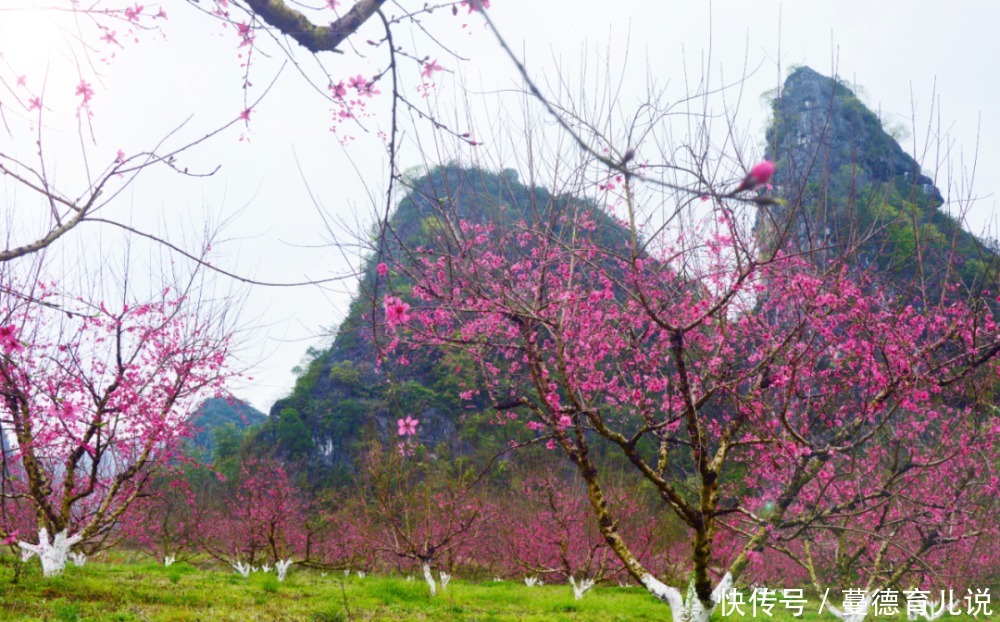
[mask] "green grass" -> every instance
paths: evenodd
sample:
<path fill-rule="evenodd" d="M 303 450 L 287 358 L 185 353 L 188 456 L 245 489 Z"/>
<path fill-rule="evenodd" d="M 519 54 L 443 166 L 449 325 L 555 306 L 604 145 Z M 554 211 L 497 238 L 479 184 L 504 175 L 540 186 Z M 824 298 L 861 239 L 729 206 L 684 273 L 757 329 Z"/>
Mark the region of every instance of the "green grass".
<path fill-rule="evenodd" d="M 326 576 L 293 567 L 286 582 L 278 583 L 274 574 L 255 573 L 247 580 L 224 568 L 198 567 L 180 562 L 168 568 L 154 563 L 142 563 L 119 556 L 115 562 L 89 561 L 84 568 L 68 567 L 65 576 L 44 580 L 36 562 L 25 566 L 18 581 L 14 582 L 16 563 L 9 557 L 0 557 L 0 620 L 103 621 L 137 622 L 152 621 L 294 621 L 313 622 L 478 621 L 485 622 L 528 621 L 659 621 L 671 619 L 669 609 L 638 588 L 597 587 L 578 602 L 567 585 L 548 585 L 531 588 L 515 582 L 469 582 L 454 578 L 445 592 L 431 599 L 423 581 L 384 576 L 346 577 L 337 572 Z M 813 610 L 801 619 L 806 621 L 835 620 L 827 614 L 820 616 Z M 776 609 L 773 621 L 790 622 L 794 618 Z M 945 618 L 941 620 L 957 621 L 963 618 Z"/>

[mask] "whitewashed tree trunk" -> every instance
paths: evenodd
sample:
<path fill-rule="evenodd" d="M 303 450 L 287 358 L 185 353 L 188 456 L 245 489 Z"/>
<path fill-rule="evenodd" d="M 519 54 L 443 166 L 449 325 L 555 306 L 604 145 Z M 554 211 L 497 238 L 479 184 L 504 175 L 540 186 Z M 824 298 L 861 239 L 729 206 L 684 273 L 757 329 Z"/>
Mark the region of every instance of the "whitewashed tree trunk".
<path fill-rule="evenodd" d="M 907 618 L 910 622 L 915 622 L 921 617 L 929 622 L 933 622 L 941 617 L 947 609 L 943 601 L 941 603 L 933 602 L 923 601 L 916 604 L 912 603 L 908 603 Z"/>
<path fill-rule="evenodd" d="M 64 571 L 71 547 L 80 542 L 81 538 L 80 533 L 69 537 L 66 530 L 58 533 L 50 540 L 49 535 L 46 528 L 41 528 L 38 533 L 40 541 L 37 545 L 19 541 L 18 545 L 22 550 L 22 560 L 27 561 L 33 555 L 38 555 L 41 561 L 44 577 L 52 577 L 60 575 Z"/>
<path fill-rule="evenodd" d="M 175 556 L 165 556 L 164 559 L 164 566 L 167 567 L 171 566 L 176 560 Z"/>
<path fill-rule="evenodd" d="M 832 605 L 828 605 L 827 608 L 834 617 L 844 622 L 862 622 L 866 617 L 872 601 L 872 596 L 866 596 L 862 601 L 857 609 L 849 612 L 845 612 L 841 609 Z"/>
<path fill-rule="evenodd" d="M 424 577 L 429 587 L 431 596 L 435 596 L 437 590 L 435 581 L 429 563 L 423 563 L 422 568 Z"/>
<path fill-rule="evenodd" d="M 280 560 L 276 562 L 275 567 L 278 581 L 282 583 L 285 579 L 288 570 L 293 563 L 293 559 L 289 558 L 285 560 Z"/>
<path fill-rule="evenodd" d="M 250 574 L 251 570 L 251 566 L 247 563 L 245 564 L 241 562 L 237 561 L 233 566 L 234 570 L 244 578 L 248 578 Z"/>
<path fill-rule="evenodd" d="M 68 556 L 73 563 L 75 567 L 83 567 L 87 561 L 87 557 L 84 553 L 80 552 L 71 552 Z"/>
<path fill-rule="evenodd" d="M 655 597 L 670 606 L 674 622 L 708 622 L 713 611 L 733 585 L 733 577 L 727 572 L 711 594 L 712 603 L 708 608 L 698 599 L 695 592 L 693 579 L 689 585 L 686 600 L 681 594 L 680 590 L 661 582 L 650 574 L 644 575 L 641 579 L 642 585 Z"/>
<path fill-rule="evenodd" d="M 453 576 L 445 572 L 440 572 L 440 578 L 441 588 L 442 592 L 447 589 L 448 584 Z"/>
<path fill-rule="evenodd" d="M 578 600 L 582 599 L 586 592 L 588 592 L 595 584 L 594 580 L 590 578 L 584 578 L 578 584 L 575 580 L 573 576 L 569 576 L 569 582 L 572 587 L 575 599 Z"/>

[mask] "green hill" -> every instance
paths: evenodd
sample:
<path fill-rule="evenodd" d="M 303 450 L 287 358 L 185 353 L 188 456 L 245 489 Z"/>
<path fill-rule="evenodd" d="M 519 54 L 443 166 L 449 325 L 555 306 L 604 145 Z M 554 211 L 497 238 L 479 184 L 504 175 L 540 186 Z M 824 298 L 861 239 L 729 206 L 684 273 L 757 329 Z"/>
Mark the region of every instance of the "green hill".
<path fill-rule="evenodd" d="M 259 425 L 268 419 L 266 415 L 248 404 L 237 400 L 222 398 L 210 398 L 201 403 L 196 411 L 191 415 L 189 422 L 196 431 L 188 443 L 188 453 L 200 457 L 206 462 L 211 462 L 215 452 L 216 436 L 219 431 L 227 428 L 241 432 L 249 427 Z"/>

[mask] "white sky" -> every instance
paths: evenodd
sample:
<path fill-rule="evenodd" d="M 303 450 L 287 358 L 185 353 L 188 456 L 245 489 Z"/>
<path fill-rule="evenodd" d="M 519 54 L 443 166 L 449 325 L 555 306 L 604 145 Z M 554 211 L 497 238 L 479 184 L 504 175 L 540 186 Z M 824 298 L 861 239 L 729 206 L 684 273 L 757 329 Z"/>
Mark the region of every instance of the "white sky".
<path fill-rule="evenodd" d="M 748 68 L 737 124 L 758 134 L 750 148 L 760 150 L 767 113 L 758 96 L 781 82 L 790 65 L 807 64 L 827 75 L 832 69 L 863 87 L 862 100 L 900 124 L 911 126 L 916 108 L 917 141 L 922 146 L 935 92 L 949 157 L 931 150 L 928 157 L 950 162 L 952 177 L 970 170 L 978 141 L 975 188 L 979 197 L 969 217 L 972 229 L 979 232 L 993 223 L 1000 180 L 1000 42 L 994 32 L 1000 20 L 1000 2 L 963 0 L 947 3 L 918 1 L 690 1 L 493 0 L 490 15 L 540 84 L 560 79 L 579 89 L 581 53 L 610 54 L 612 71 L 622 75 L 621 107 L 629 111 L 641 102 L 651 75 L 671 99 L 685 94 L 685 60 L 689 82 L 707 70 L 714 84 L 735 80 Z M 261 280 L 292 281 L 343 274 L 359 261 L 354 247 L 336 248 L 332 243 L 354 244 L 353 234 L 326 231 L 304 183 L 327 212 L 355 235 L 366 230 L 374 205 L 381 204 L 386 178 L 384 147 L 375 131 L 387 128 L 384 93 L 373 106 L 380 116 L 367 122 L 370 132 L 344 127 L 356 138 L 344 148 L 331 132 L 331 108 L 293 68 L 287 68 L 255 111 L 249 128 L 235 126 L 181 156 L 179 163 L 193 171 L 222 167 L 212 178 L 187 178 L 162 170 L 147 170 L 104 214 L 192 243 L 205 222 L 234 217 L 224 234 L 230 241 L 213 246 L 213 263 Z M 45 156 L 59 183 L 70 188 L 81 180 L 83 160 L 76 129 L 74 90 L 83 72 L 94 85 L 92 133 L 84 142 L 90 167 L 106 167 L 120 148 L 128 155 L 148 148 L 186 119 L 191 119 L 170 141 L 177 146 L 233 119 L 245 106 L 236 35 L 181 1 L 166 2 L 165 38 L 147 33 L 140 44 L 127 44 L 110 66 L 96 63 L 99 79 L 86 63 L 103 54 L 70 57 L 53 26 L 51 13 L 1 10 L 33 5 L 68 4 L 68 0 L 0 0 L 0 51 L 9 65 L 0 69 L 4 80 L 23 73 L 36 91 L 46 75 Z M 309 346 L 329 343 L 323 336 L 344 315 L 354 283 L 349 281 L 327 288 L 250 288 L 243 314 L 247 326 L 242 355 L 255 377 L 234 391 L 264 411 L 294 383 L 291 371 Z M 442 115 L 465 119 L 457 80 L 460 74 L 477 93 L 470 100 L 472 118 L 504 124 L 496 91 L 518 87 L 516 72 L 480 21 L 462 11 L 457 19 L 444 9 L 422 21 L 444 45 L 470 60 L 463 63 L 403 28 L 398 43 L 434 58 L 451 73 L 437 81 Z M 381 34 L 374 25 L 357 38 L 367 60 L 351 52 L 323 57 L 327 68 L 336 78 L 373 74 L 384 62 L 384 55 L 362 43 Z M 35 139 L 14 113 L 10 132 L 0 131 L 0 151 L 30 157 Z M 114 235 L 91 224 L 61 243 L 67 249 L 93 251 Z M 19 226 L 33 217 L 22 190 L 2 180 L 3 209 L 14 210 Z M 260 95 L 283 58 L 279 55 L 256 57 L 250 98 Z M 423 163 L 413 137 L 431 138 L 407 122 L 401 168 Z M 418 74 L 412 61 L 402 69 L 414 101 Z M 0 89 L 0 102 L 10 116 L 10 92 Z M 307 55 L 297 55 L 305 69 L 314 65 Z M 924 158 L 924 171 L 933 174 L 934 162 Z M 913 153 L 913 138 L 902 145 Z M 937 184 L 945 190 L 943 170 Z"/>

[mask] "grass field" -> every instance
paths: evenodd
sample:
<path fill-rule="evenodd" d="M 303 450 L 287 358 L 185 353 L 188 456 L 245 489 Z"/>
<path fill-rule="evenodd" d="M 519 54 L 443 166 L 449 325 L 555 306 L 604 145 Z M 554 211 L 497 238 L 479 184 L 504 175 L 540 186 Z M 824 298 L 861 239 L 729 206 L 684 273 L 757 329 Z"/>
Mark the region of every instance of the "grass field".
<path fill-rule="evenodd" d="M 22 566 L 22 575 L 14 582 L 16 563 L 9 557 L 0 558 L 0 620 L 105 621 L 296 621 L 322 622 L 377 621 L 392 622 L 405 620 L 426 621 L 659 621 L 671 619 L 669 609 L 638 588 L 597 587 L 578 602 L 567 585 L 548 585 L 530 588 L 515 582 L 469 582 L 454 578 L 445 591 L 432 599 L 423 581 L 387 576 L 345 577 L 340 573 L 325 575 L 293 567 L 285 583 L 278 583 L 274 574 L 253 573 L 248 580 L 222 569 L 202 569 L 180 562 L 168 568 L 158 564 L 121 561 L 114 563 L 88 562 L 84 568 L 68 567 L 64 577 L 43 579 L 37 561 Z M 835 620 L 827 613 L 817 616 L 815 603 L 801 620 Z M 788 622 L 796 618 L 776 608 L 774 621 Z M 972 619 L 946 616 L 941 621 Z"/>

